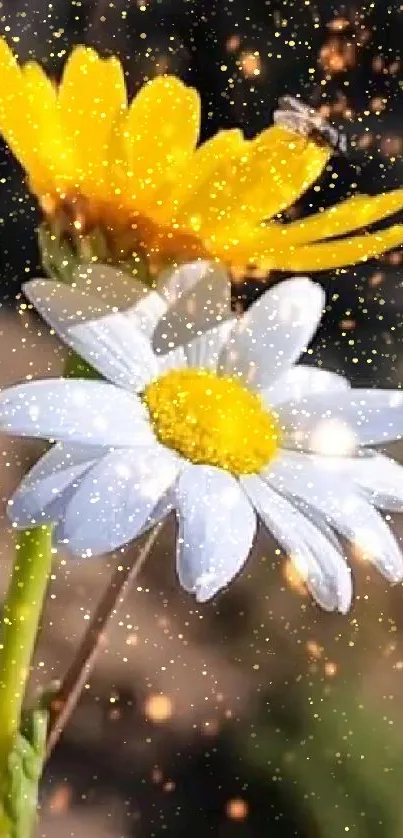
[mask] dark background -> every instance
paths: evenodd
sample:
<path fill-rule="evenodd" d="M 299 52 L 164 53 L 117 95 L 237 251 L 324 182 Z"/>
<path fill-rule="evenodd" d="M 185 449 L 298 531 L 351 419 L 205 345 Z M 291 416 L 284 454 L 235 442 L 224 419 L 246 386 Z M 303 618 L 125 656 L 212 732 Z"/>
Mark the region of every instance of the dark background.
<path fill-rule="evenodd" d="M 401 587 L 393 598 L 382 583 L 360 572 L 361 598 L 351 619 L 325 616 L 282 585 L 280 573 L 261 563 L 267 548 L 257 545 L 251 579 L 237 583 L 212 606 L 197 610 L 178 592 L 172 570 L 172 553 L 164 545 L 144 580 L 152 592 L 139 617 L 139 595 L 135 591 L 127 608 L 133 610 L 145 650 L 134 649 L 130 672 L 119 664 L 123 640 L 116 628 L 108 661 L 98 667 L 94 680 L 51 763 L 44 788 L 44 811 L 38 835 L 152 838 L 157 835 L 257 838 L 269 835 L 304 838 L 401 837 L 400 789 L 403 778 L 402 745 L 390 742 L 391 702 L 386 713 L 382 702 L 392 696 L 396 728 L 402 728 L 398 633 L 402 596 Z M 132 92 L 155 72 L 173 71 L 200 90 L 203 106 L 203 139 L 224 127 L 241 126 L 250 137 L 267 125 L 280 94 L 300 94 L 309 104 L 328 106 L 331 120 L 347 132 L 352 144 L 350 156 L 334 158 L 332 174 L 301 200 L 297 212 L 309 212 L 359 191 L 375 193 L 403 184 L 403 78 L 400 61 L 403 41 L 403 13 L 398 0 L 352 3 L 215 0 L 73 1 L 3 0 L 0 9 L 0 28 L 22 60 L 37 58 L 57 77 L 71 45 L 84 42 L 122 58 Z M 364 265 L 318 277 L 328 291 L 328 312 L 308 360 L 347 372 L 356 383 L 399 387 L 402 373 L 401 322 L 403 304 L 401 252 Z M 27 353 L 21 355 L 21 325 L 15 311 L 15 299 L 23 280 L 41 274 L 34 232 L 38 217 L 34 200 L 25 190 L 22 173 L 4 145 L 0 150 L 0 272 L 2 280 L 2 381 L 24 375 Z M 79 609 L 91 608 L 108 577 L 109 567 L 95 561 L 90 568 L 59 572 L 56 605 L 51 603 L 37 673 L 60 676 L 83 628 Z M 179 722 L 159 725 L 146 720 L 143 701 L 152 685 L 155 692 L 172 693 Z M 215 677 L 227 684 L 231 714 L 205 713 L 202 670 L 204 658 L 209 680 L 206 697 L 218 694 L 209 683 Z M 27 345 L 36 373 L 53 370 L 58 350 L 52 341 L 39 350 L 34 327 Z M 161 642 L 158 632 L 164 613 L 176 625 L 172 648 Z M 372 698 L 364 721 L 357 708 L 366 689 Z M 177 637 L 192 635 L 186 665 Z M 260 289 L 253 280 L 241 289 L 247 303 Z M 176 659 L 177 676 L 156 676 L 170 665 L 170 654 Z M 334 692 L 328 685 L 333 666 L 342 672 Z M 11 345 L 21 360 L 9 370 Z M 384 664 L 385 650 L 392 645 L 393 664 Z M 376 590 L 368 613 L 364 592 Z M 70 607 L 71 619 L 60 615 Z"/>

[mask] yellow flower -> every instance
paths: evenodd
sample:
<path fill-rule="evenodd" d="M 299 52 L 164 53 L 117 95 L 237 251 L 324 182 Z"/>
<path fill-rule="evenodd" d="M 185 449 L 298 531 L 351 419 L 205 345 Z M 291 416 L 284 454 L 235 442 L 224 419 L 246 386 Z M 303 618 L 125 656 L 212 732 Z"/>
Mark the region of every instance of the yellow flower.
<path fill-rule="evenodd" d="M 129 105 L 122 66 L 116 57 L 101 59 L 92 48 L 76 46 L 66 63 L 60 85 L 56 87 L 39 66 L 31 61 L 20 67 L 5 41 L 0 39 L 0 130 L 27 173 L 30 185 L 48 218 L 67 219 L 79 232 L 98 225 L 115 241 L 126 242 L 128 249 L 143 251 L 152 262 L 181 261 L 207 254 L 235 267 L 254 265 L 262 270 L 314 271 L 351 264 L 379 254 L 403 242 L 403 226 L 395 225 L 378 233 L 345 236 L 382 219 L 403 206 L 403 189 L 374 197 L 357 196 L 305 220 L 285 224 L 276 219 L 279 213 L 292 205 L 319 177 L 332 153 L 314 141 L 279 125 L 267 128 L 252 140 L 245 140 L 240 129 L 224 130 L 199 146 L 200 104 L 199 94 L 172 75 L 162 75 L 145 84 Z"/>

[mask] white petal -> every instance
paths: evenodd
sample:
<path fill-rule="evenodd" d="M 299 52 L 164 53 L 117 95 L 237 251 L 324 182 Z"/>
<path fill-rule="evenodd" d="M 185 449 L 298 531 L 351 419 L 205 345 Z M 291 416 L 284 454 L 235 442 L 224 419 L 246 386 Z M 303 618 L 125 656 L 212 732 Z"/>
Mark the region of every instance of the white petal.
<path fill-rule="evenodd" d="M 63 286 L 65 290 L 63 299 L 64 320 L 69 320 L 71 324 L 97 318 L 107 314 L 119 311 L 127 313 L 147 336 L 151 336 L 159 319 L 165 314 L 168 305 L 166 300 L 146 285 L 130 275 L 116 268 L 100 264 L 79 265 L 74 274 L 72 286 Z M 28 298 L 42 315 L 49 322 L 54 307 L 56 316 L 60 317 L 61 307 L 59 299 L 53 300 L 54 293 L 61 294 L 57 287 L 61 284 L 48 280 L 39 279 L 30 281 L 22 287 Z M 77 319 L 77 310 L 80 315 Z"/>
<path fill-rule="evenodd" d="M 350 385 L 347 379 L 333 372 L 301 364 L 292 367 L 284 372 L 271 386 L 263 390 L 261 394 L 263 399 L 269 408 L 287 402 L 297 401 L 312 394 L 327 393 L 348 389 Z"/>
<path fill-rule="evenodd" d="M 77 269 L 76 275 L 79 282 L 70 285 L 47 279 L 37 279 L 29 281 L 23 285 L 23 290 L 28 299 L 47 322 L 60 333 L 60 329 L 96 319 L 121 311 L 133 317 L 138 310 L 139 315 L 136 319 L 137 328 L 141 328 L 142 320 L 146 315 L 144 310 L 147 299 L 157 297 L 160 302 L 157 320 L 166 309 L 166 304 L 160 297 L 143 285 L 110 266 L 87 266 Z M 103 274 L 116 276 L 116 284 L 121 278 L 126 280 L 113 291 L 109 288 L 105 291 L 98 270 Z M 120 290 L 130 286 L 130 298 L 125 289 L 120 296 Z M 151 301 L 150 308 L 154 307 Z"/>
<path fill-rule="evenodd" d="M 158 373 L 157 360 L 151 348 L 150 342 L 140 329 L 136 328 L 136 323 L 125 314 L 115 313 L 99 320 L 90 322 L 72 327 L 65 336 L 66 341 L 86 360 L 107 379 L 133 392 L 141 392 L 148 383 L 155 378 Z"/>
<path fill-rule="evenodd" d="M 344 479 L 348 479 L 350 484 L 355 483 L 375 507 L 388 511 L 403 512 L 403 467 L 393 460 L 383 455 L 366 450 L 357 457 L 330 457 L 305 454 L 305 461 L 315 468 L 324 470 L 328 473 L 335 474 Z"/>
<path fill-rule="evenodd" d="M 93 446 L 75 447 L 58 444 L 52 447 L 33 467 L 24 478 L 9 502 L 7 510 L 10 520 L 20 528 L 27 528 L 47 522 L 56 522 L 65 509 L 67 499 L 82 477 L 97 461 L 97 451 L 99 456 L 104 453 L 104 449 L 97 449 Z"/>
<path fill-rule="evenodd" d="M 231 328 L 232 320 L 228 320 L 217 327 L 209 330 L 197 337 L 187 344 L 178 347 L 165 354 L 157 355 L 158 373 L 160 375 L 172 369 L 182 369 L 187 367 L 208 369 L 212 371 L 216 371 L 218 362 L 219 354 Z"/>
<path fill-rule="evenodd" d="M 139 537 L 157 524 L 161 522 L 174 510 L 175 500 L 173 489 L 171 486 L 164 494 L 150 514 L 146 519 L 144 523 L 138 532 L 136 537 Z"/>
<path fill-rule="evenodd" d="M 86 266 L 81 266 L 77 275 L 77 285 L 87 293 L 91 292 L 97 299 L 102 294 L 102 300 L 107 300 L 109 304 L 108 311 L 112 306 L 120 310 L 126 311 L 130 316 L 135 318 L 140 327 L 150 339 L 159 320 L 165 316 L 169 308 L 174 308 L 182 296 L 188 294 L 210 269 L 211 263 L 204 261 L 196 261 L 176 268 L 170 268 L 160 273 L 156 283 L 156 290 L 151 290 L 143 283 L 117 269 L 102 265 Z M 162 351 L 166 351 L 166 343 Z"/>
<path fill-rule="evenodd" d="M 47 379 L 42 381 L 34 381 L 9 388 L 3 391 L 0 396 L 0 429 L 10 434 L 69 442 L 74 442 L 111 447 L 146 445 L 153 441 L 154 435 L 151 429 L 147 410 L 137 397 L 106 382 L 92 380 L 70 379 Z"/>
<path fill-rule="evenodd" d="M 175 494 L 179 529 L 177 547 L 177 570 L 180 583 L 190 593 L 194 593 L 199 603 L 208 600 L 229 583 L 244 565 L 252 545 L 256 523 L 254 512 L 239 484 L 230 474 L 214 467 L 189 465 L 181 475 L 174 490 Z"/>
<path fill-rule="evenodd" d="M 159 294 L 166 302 L 169 307 L 174 307 L 178 302 L 189 294 L 199 282 L 205 278 L 206 274 L 209 274 L 211 278 L 214 273 L 215 265 L 207 260 L 198 260 L 187 263 L 175 268 L 169 268 L 161 272 L 158 276 L 156 284 L 156 289 Z M 222 270 L 218 275 L 222 276 Z"/>
<path fill-rule="evenodd" d="M 170 370 L 178 370 L 186 368 L 202 368 L 216 371 L 218 362 L 219 354 L 231 328 L 232 321 L 228 320 L 217 327 L 209 330 L 194 339 L 187 344 L 179 346 L 164 354 L 157 354 L 158 375 L 161 375 Z"/>
<path fill-rule="evenodd" d="M 114 307 L 100 296 L 94 296 L 81 290 L 76 287 L 52 280 L 40 278 L 27 281 L 22 287 L 27 298 L 44 319 L 60 334 L 71 325 L 83 322 L 87 320 L 97 319 L 114 311 Z"/>
<path fill-rule="evenodd" d="M 24 289 L 27 296 L 33 301 L 43 317 L 64 341 L 106 378 L 132 391 L 141 391 L 150 380 L 155 377 L 157 369 L 156 361 L 149 340 L 141 330 L 136 317 L 116 312 L 100 317 L 94 316 L 94 304 L 91 298 L 62 283 L 48 281 L 42 284 L 37 280 L 27 284 Z"/>
<path fill-rule="evenodd" d="M 330 461 L 328 467 L 323 467 L 324 458 L 317 458 L 290 452 L 282 452 L 282 456 L 264 471 L 262 475 L 275 489 L 291 498 L 295 496 L 317 509 L 338 532 L 356 545 L 374 563 L 381 573 L 392 582 L 400 581 L 403 577 L 403 558 L 395 539 L 387 524 L 372 506 L 359 492 L 348 469 L 342 474 L 336 464 Z"/>
<path fill-rule="evenodd" d="M 335 548 L 337 552 L 344 554 L 343 551 L 342 546 L 334 530 L 328 522 L 323 514 L 304 500 L 294 495 L 292 498 L 292 505 L 298 509 L 325 537 Z"/>
<path fill-rule="evenodd" d="M 107 454 L 87 473 L 67 507 L 65 515 L 55 533 L 55 538 L 60 542 L 67 543 L 70 552 L 80 555 L 102 554 L 118 548 L 137 536 L 164 494 L 176 478 L 180 465 L 180 459 L 167 449 L 156 444 L 149 448 L 111 452 Z"/>
<path fill-rule="evenodd" d="M 390 511 L 403 512 L 403 467 L 393 460 L 381 454 L 376 454 L 372 456 L 361 457 L 351 461 L 352 475 L 357 484 L 364 490 L 373 504 L 379 508 Z"/>
<path fill-rule="evenodd" d="M 326 436 L 329 442 L 329 453 L 332 453 L 332 438 L 335 446 L 334 452 L 340 454 L 337 435 L 344 436 L 347 445 L 347 436 L 350 440 L 350 450 L 356 445 L 373 445 L 392 440 L 400 439 L 403 431 L 403 392 L 396 390 L 379 390 L 352 389 L 338 392 L 331 392 L 325 395 L 310 395 L 297 401 L 290 401 L 277 407 L 281 423 L 287 431 L 283 441 L 286 446 L 299 447 L 305 450 L 318 450 L 318 440 L 322 440 L 319 446 L 320 453 L 324 453 Z"/>
<path fill-rule="evenodd" d="M 126 310 L 137 304 L 149 295 L 149 289 L 146 284 L 124 270 L 97 262 L 98 263 L 87 263 L 79 265 L 73 273 L 73 285 L 77 292 L 89 297 L 94 301 L 98 301 L 98 305 L 103 306 L 103 313 L 119 310 Z"/>
<path fill-rule="evenodd" d="M 156 286 L 160 293 L 166 293 L 170 303 L 165 315 L 161 319 L 156 328 L 153 337 L 153 347 L 156 353 L 166 353 L 177 346 L 187 344 L 195 337 L 233 317 L 231 310 L 231 292 L 229 279 L 223 268 L 216 264 L 211 264 L 204 262 L 196 262 L 177 269 L 176 280 L 168 290 L 161 285 Z"/>
<path fill-rule="evenodd" d="M 164 316 L 167 310 L 167 302 L 155 291 L 149 291 L 136 304 L 136 305 L 124 313 L 130 318 L 133 318 L 133 322 L 138 323 L 141 330 L 148 338 L 151 342 L 156 327 L 159 322 Z"/>
<path fill-rule="evenodd" d="M 180 370 L 188 367 L 185 351 L 182 346 L 179 346 L 165 354 L 158 355 L 157 360 L 158 376 L 164 375 L 166 373 L 171 370 Z"/>
<path fill-rule="evenodd" d="M 323 608 L 330 611 L 336 609 L 345 614 L 350 607 L 352 594 L 351 574 L 344 558 L 331 540 L 288 500 L 280 495 L 256 476 L 244 476 L 241 481 L 260 517 L 282 547 L 289 555 L 313 596 Z"/>
<path fill-rule="evenodd" d="M 217 367 L 221 350 L 227 339 L 233 324 L 233 319 L 229 319 L 218 326 L 193 339 L 192 341 L 184 346 L 184 350 L 188 366 L 194 368 L 203 368 L 215 371 Z"/>
<path fill-rule="evenodd" d="M 237 322 L 222 353 L 220 361 L 225 373 L 240 375 L 249 386 L 260 390 L 268 387 L 295 362 L 306 348 L 317 328 L 325 300 L 324 293 L 319 285 L 302 277 L 285 281 L 263 294 Z"/>

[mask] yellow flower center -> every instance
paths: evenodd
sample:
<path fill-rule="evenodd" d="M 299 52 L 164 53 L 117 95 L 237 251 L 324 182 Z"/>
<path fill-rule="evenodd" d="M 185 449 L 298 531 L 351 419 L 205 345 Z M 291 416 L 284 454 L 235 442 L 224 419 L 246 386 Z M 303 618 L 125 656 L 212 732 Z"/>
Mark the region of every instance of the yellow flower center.
<path fill-rule="evenodd" d="M 266 410 L 259 396 L 249 391 L 237 380 L 227 377 L 220 377 L 205 369 L 171 370 L 148 385 L 143 394 L 143 399 L 149 410 L 156 435 L 163 444 L 177 451 L 193 463 L 217 466 L 236 475 L 257 473 L 274 457 L 279 445 L 279 425 L 276 415 Z"/>

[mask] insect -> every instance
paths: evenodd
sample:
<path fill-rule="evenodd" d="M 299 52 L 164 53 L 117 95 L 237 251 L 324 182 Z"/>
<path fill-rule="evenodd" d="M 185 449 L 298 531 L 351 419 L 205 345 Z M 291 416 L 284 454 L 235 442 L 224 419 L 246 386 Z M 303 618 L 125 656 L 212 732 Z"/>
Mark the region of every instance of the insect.
<path fill-rule="evenodd" d="M 348 149 L 347 144 L 347 136 L 330 124 L 314 109 L 294 97 L 288 96 L 284 96 L 279 99 L 278 107 L 275 111 L 273 116 L 274 122 L 299 133 L 313 141 L 320 146 L 330 147 L 335 152 L 341 154 L 346 154 Z"/>

